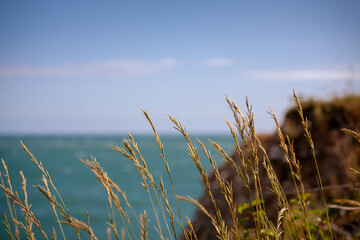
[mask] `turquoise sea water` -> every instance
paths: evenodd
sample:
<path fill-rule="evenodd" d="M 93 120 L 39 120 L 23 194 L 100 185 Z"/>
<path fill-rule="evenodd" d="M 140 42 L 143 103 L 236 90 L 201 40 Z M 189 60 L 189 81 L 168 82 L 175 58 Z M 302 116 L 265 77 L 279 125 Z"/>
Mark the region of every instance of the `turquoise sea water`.
<path fill-rule="evenodd" d="M 90 159 L 90 156 L 94 156 L 109 176 L 126 194 L 129 201 L 138 215 L 146 210 L 150 218 L 149 239 L 159 239 L 153 226 L 157 223 L 147 193 L 141 185 L 141 178 L 136 168 L 129 160 L 124 158 L 121 154 L 111 149 L 109 145 L 121 146 L 123 136 L 32 136 L 18 137 L 12 136 L 10 137 L 0 137 L 0 158 L 4 159 L 8 167 L 13 187 L 17 190 L 23 200 L 19 171 L 23 171 L 27 181 L 28 200 L 32 204 L 31 208 L 35 215 L 40 221 L 47 234 L 51 237 L 54 226 L 59 240 L 63 238 L 49 203 L 33 185 L 42 184 L 40 170 L 34 165 L 25 151 L 21 148 L 20 139 L 24 143 L 37 159 L 42 162 L 44 167 L 50 174 L 72 216 L 86 222 L 86 214 L 88 210 L 90 217 L 90 223 L 96 236 L 100 239 L 106 239 L 106 229 L 110 210 L 106 192 L 102 185 L 97 181 L 93 173 L 78 159 Z M 203 192 L 201 182 L 196 168 L 187 152 L 187 144 L 181 136 L 160 136 L 164 145 L 166 158 L 170 167 L 176 193 L 182 196 L 190 196 L 197 199 Z M 165 167 L 160 157 L 158 148 L 153 136 L 134 136 L 153 176 L 158 181 L 163 177 L 173 209 L 176 210 L 171 188 L 169 184 Z M 196 143 L 196 138 L 204 142 L 211 152 L 214 159 L 219 163 L 221 159 L 209 143 L 208 139 L 215 141 L 227 151 L 231 152 L 234 142 L 230 136 L 196 136 L 192 138 Z M 194 206 L 186 202 L 180 202 L 180 208 L 183 216 L 193 217 Z M 1 190 L 0 195 L 0 218 L 2 223 L 4 211 L 9 216 L 5 195 Z M 139 233 L 139 227 L 130 210 L 125 208 L 129 215 L 134 232 Z M 202 162 L 206 169 L 210 170 L 210 165 L 202 151 L 199 144 L 195 144 L 200 152 Z M 75 231 L 68 227 L 64 227 L 68 239 L 76 239 Z M 0 229 L 0 239 L 9 239 L 4 226 L 1 222 Z M 119 230 L 123 226 L 120 216 L 116 214 L 116 222 Z M 42 235 L 35 231 L 37 239 L 43 239 Z M 163 233 L 167 231 L 162 218 Z M 83 239 L 89 239 L 86 233 L 82 233 Z M 1 165 L 1 172 L 4 177 L 4 171 Z M 155 210 L 161 213 L 158 205 Z M 21 239 L 26 239 L 25 234 Z M 22 214 L 18 218 L 23 219 Z M 112 239 L 116 239 L 113 234 Z"/>

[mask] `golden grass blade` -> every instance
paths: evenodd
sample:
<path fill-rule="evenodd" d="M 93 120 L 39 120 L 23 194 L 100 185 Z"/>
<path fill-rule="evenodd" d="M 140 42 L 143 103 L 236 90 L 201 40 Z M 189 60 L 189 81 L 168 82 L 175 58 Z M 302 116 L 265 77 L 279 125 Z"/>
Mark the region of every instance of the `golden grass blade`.
<path fill-rule="evenodd" d="M 77 228 L 76 224 L 71 222 L 71 218 L 70 213 L 63 200 L 60 194 L 54 184 L 52 180 L 50 175 L 47 170 L 45 170 L 42 164 L 42 162 L 37 161 L 37 160 L 34 156 L 28 149 L 22 141 L 20 141 L 20 143 L 22 147 L 27 153 L 30 157 L 33 163 L 39 168 L 42 173 L 46 178 L 49 183 L 55 191 L 57 195 L 60 200 L 60 203 L 57 203 L 63 211 L 64 215 L 61 215 L 66 219 L 64 220 L 69 221 L 71 227 L 72 226 L 73 227 L 77 235 L 78 239 L 82 239 L 81 238 L 78 227 Z M 63 235 L 63 236 L 65 240 L 65 235 Z"/>
<path fill-rule="evenodd" d="M 111 224 L 109 225 L 117 236 L 117 230 L 115 222 L 115 218 L 112 206 L 113 202 L 119 213 L 127 233 L 130 239 L 130 233 L 128 227 L 135 239 L 136 237 L 134 232 L 128 216 L 126 212 L 123 208 L 121 204 L 120 200 L 117 194 L 113 190 L 113 188 L 119 193 L 125 201 L 126 205 L 130 208 L 136 219 L 139 224 L 139 220 L 130 204 L 127 200 L 126 195 L 120 189 L 117 184 L 116 184 L 109 178 L 107 173 L 101 168 L 99 163 L 97 162 L 95 158 L 91 156 L 92 161 L 79 159 L 82 162 L 93 171 L 98 181 L 102 184 L 106 191 L 108 196 L 109 205 L 113 216 L 112 218 L 109 216 Z"/>
<path fill-rule="evenodd" d="M 360 134 L 350 129 L 344 128 L 340 129 L 347 134 L 352 136 L 353 137 L 359 142 L 360 142 Z"/>
<path fill-rule="evenodd" d="M 360 207 L 353 207 L 340 205 L 334 204 L 330 204 L 329 203 L 328 208 L 337 209 L 348 211 L 359 211 L 360 209 Z"/>
<path fill-rule="evenodd" d="M 56 233 L 55 228 L 53 228 L 52 240 L 57 240 L 57 236 Z"/>
<path fill-rule="evenodd" d="M 4 219 L 3 224 L 4 224 L 6 228 L 6 232 L 7 232 L 11 240 L 14 240 L 15 238 L 13 234 L 12 235 L 11 227 L 8 221 L 6 214 L 4 212 Z"/>
<path fill-rule="evenodd" d="M 277 223 L 276 231 L 275 233 L 276 239 L 281 239 L 281 235 L 283 234 L 282 227 L 282 226 L 284 215 L 287 210 L 287 208 L 285 207 L 281 209 L 278 214 Z"/>
<path fill-rule="evenodd" d="M 220 232 L 217 233 L 222 236 L 228 236 L 228 232 L 227 231 L 225 222 L 219 209 L 212 193 L 211 189 L 211 185 L 209 179 L 205 170 L 201 163 L 200 159 L 199 154 L 196 147 L 193 144 L 187 132 L 186 128 L 182 126 L 181 122 L 177 120 L 173 117 L 169 115 L 168 115 L 170 119 L 175 125 L 173 128 L 180 132 L 188 143 L 188 151 L 191 158 L 197 168 L 201 178 L 203 185 L 204 185 L 206 194 L 208 195 L 214 207 L 216 215 L 216 218 L 212 219 L 212 222 L 216 230 Z M 199 202 L 198 202 L 194 202 L 192 203 L 199 204 Z"/>
<path fill-rule="evenodd" d="M 198 239 L 196 235 L 195 231 L 190 219 L 187 217 L 186 216 L 188 228 L 186 236 L 187 236 L 186 239 L 196 240 Z"/>
<path fill-rule="evenodd" d="M 350 168 L 351 171 L 358 176 L 360 176 L 360 171 L 353 168 Z"/>
<path fill-rule="evenodd" d="M 338 204 L 350 206 L 355 207 L 360 207 L 360 202 L 355 200 L 347 199 L 336 199 L 335 198 L 334 203 L 338 203 Z"/>
<path fill-rule="evenodd" d="M 290 169 L 291 177 L 293 181 L 295 189 L 296 194 L 298 198 L 301 203 L 302 212 L 305 223 L 305 227 L 309 238 L 311 238 L 311 234 L 309 226 L 308 213 L 304 198 L 305 194 L 305 190 L 304 186 L 302 182 L 301 173 L 301 167 L 299 162 L 296 157 L 292 142 L 290 140 L 289 136 L 284 137 L 275 113 L 270 105 L 270 110 L 269 114 L 275 123 L 280 144 L 278 145 L 284 150 L 284 158 Z M 278 194 L 276 195 L 281 198 L 281 204 L 280 208 L 287 208 L 291 219 L 294 224 L 291 224 L 291 226 L 299 238 L 304 238 L 304 233 L 303 235 L 300 225 L 299 227 L 294 218 L 294 214 L 292 210 L 286 197 L 286 194 L 283 190 L 281 185 L 279 181 L 277 180 L 276 187 L 278 190 L 274 192 Z M 268 162 L 269 160 L 265 150 L 262 146 L 261 149 L 263 150 L 264 156 L 265 154 Z M 278 179 L 272 168 L 272 172 L 275 174 L 274 178 Z M 267 165 L 271 165 L 270 161 Z"/>
<path fill-rule="evenodd" d="M 99 239 L 95 236 L 93 231 L 91 227 L 87 224 L 73 217 L 72 218 L 72 222 L 76 224 L 78 228 L 88 233 L 90 237 L 91 240 L 97 240 Z M 65 225 L 70 225 L 69 222 L 63 221 L 60 222 Z"/>
<path fill-rule="evenodd" d="M 180 220 L 180 222 L 176 218 L 176 220 L 181 227 L 184 232 L 185 230 L 185 228 L 183 222 L 181 213 L 178 202 L 177 200 L 174 186 L 170 171 L 170 168 L 168 163 L 165 157 L 165 152 L 164 147 L 158 134 L 152 121 L 147 112 L 143 109 L 142 110 L 144 114 L 151 126 L 157 143 L 160 150 L 160 155 L 166 167 L 168 176 L 172 189 L 173 195 L 175 199 L 176 204 Z M 176 235 L 175 233 L 175 238 L 177 238 Z M 174 216 L 173 216 L 173 217 L 177 218 Z"/>
<path fill-rule="evenodd" d="M 141 239 L 144 240 L 148 240 L 148 228 L 149 220 L 147 218 L 147 214 L 145 210 L 144 212 L 141 216 L 140 214 L 140 229 Z"/>
<path fill-rule="evenodd" d="M 18 224 L 17 223 L 17 217 L 14 200 L 10 201 L 11 198 L 6 194 L 6 198 L 7 204 L 14 227 L 15 235 L 14 237 L 19 240 L 20 239 L 19 228 Z M 10 175 L 9 175 L 7 166 L 5 163 L 4 159 L 2 159 L 2 163 L 5 173 L 5 178 L 7 179 L 7 183 L 10 191 L 12 192 L 12 185 L 10 179 Z M 1 185 L 5 187 L 5 184 L 2 177 L 1 172 L 0 173 Z"/>
<path fill-rule="evenodd" d="M 106 223 L 111 229 L 109 232 L 108 230 L 108 235 L 109 239 L 111 235 L 111 230 L 113 230 L 114 233 L 117 240 L 119 240 L 120 239 L 118 234 L 117 229 L 112 218 L 110 214 L 108 214 L 108 218 L 109 216 L 110 223 L 106 222 Z"/>
<path fill-rule="evenodd" d="M 311 148 L 312 156 L 313 154 L 314 163 L 316 168 L 317 176 L 317 180 L 325 209 L 326 214 L 327 218 L 327 223 L 330 234 L 332 236 L 331 224 L 328 210 L 323 188 L 323 183 L 322 185 L 321 177 L 317 161 L 314 144 L 311 135 L 310 131 L 309 131 L 307 118 L 304 118 L 302 107 L 299 99 L 296 94 L 295 90 L 293 90 L 293 95 L 294 97 L 297 110 L 301 119 L 303 128 L 305 132 L 305 136 Z"/>
<path fill-rule="evenodd" d="M 234 202 L 233 188 L 231 184 L 222 178 L 218 169 L 216 163 L 212 158 L 210 151 L 207 151 L 207 150 L 204 144 L 198 139 L 198 141 L 205 154 L 209 160 L 214 172 L 216 181 L 217 181 L 220 187 L 222 195 L 223 195 L 225 199 L 232 217 L 233 223 L 233 227 L 229 230 L 234 234 L 235 238 L 235 239 L 239 239 L 240 236 L 238 227 L 237 208 L 235 203 Z M 230 160 L 227 161 L 231 161 L 231 159 L 234 164 L 236 163 L 230 158 L 227 155 L 218 144 L 210 140 L 209 141 L 214 145 L 212 146 L 216 146 L 222 156 Z"/>
<path fill-rule="evenodd" d="M 106 237 L 107 240 L 111 240 L 111 228 L 109 227 L 107 227 L 106 231 L 107 239 Z"/>
<path fill-rule="evenodd" d="M 26 179 L 24 176 L 22 171 L 20 171 L 20 175 L 22 182 L 22 188 L 24 195 L 24 199 L 22 202 L 17 192 L 13 193 L 12 187 L 5 187 L 2 182 L 0 185 L 6 195 L 11 198 L 14 203 L 15 204 L 19 206 L 25 215 L 25 225 L 14 218 L 15 224 L 20 226 L 26 233 L 30 239 L 35 239 L 34 234 L 32 228 L 32 224 L 36 224 L 35 225 L 40 231 L 43 235 L 45 239 L 49 239 L 48 238 L 46 234 L 41 227 L 40 221 L 38 221 L 38 220 L 30 209 L 30 204 L 29 206 L 26 187 Z M 3 161 L 4 166 L 6 166 L 4 162 Z M 9 177 L 8 172 L 7 175 Z"/>

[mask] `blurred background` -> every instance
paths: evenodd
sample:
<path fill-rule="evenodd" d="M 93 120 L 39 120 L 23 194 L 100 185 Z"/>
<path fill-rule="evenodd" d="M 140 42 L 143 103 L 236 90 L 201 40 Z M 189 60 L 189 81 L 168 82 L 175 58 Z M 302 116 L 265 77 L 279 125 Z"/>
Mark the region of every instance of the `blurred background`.
<path fill-rule="evenodd" d="M 185 2 L 147 1 L 128 2 L 70 1 L 53 2 L 1 1 L 0 9 L 0 134 L 72 134 L 79 133 L 114 134 L 130 132 L 147 133 L 151 131 L 142 114 L 141 107 L 147 110 L 160 132 L 173 133 L 167 113 L 179 118 L 194 133 L 221 133 L 228 131 L 223 118 L 232 118 L 224 100 L 225 94 L 242 106 L 246 95 L 254 106 L 257 129 L 261 131 L 273 130 L 273 124 L 266 112 L 271 104 L 279 115 L 290 105 L 293 87 L 299 95 L 323 97 L 354 89 L 347 86 L 347 81 L 354 80 L 359 91 L 360 35 L 360 4 L 357 0 L 340 1 L 328 1 L 274 2 L 262 1 L 254 3 L 243 1 L 232 2 L 208 1 Z"/>
<path fill-rule="evenodd" d="M 85 222 L 87 209 L 97 235 L 104 240 L 108 210 L 106 192 L 91 173 L 77 159 L 95 156 L 114 179 L 124 189 L 138 214 L 145 209 L 150 212 L 149 200 L 144 199 L 140 184 L 141 178 L 136 175 L 136 168 L 107 146 L 119 145 L 126 132 L 134 134 L 157 179 L 166 173 L 161 163 L 154 139 L 149 136 L 152 131 L 140 109 L 147 110 L 163 140 L 176 187 L 180 195 L 200 196 L 202 190 L 196 170 L 187 154 L 186 144 L 174 129 L 166 114 L 174 116 L 184 124 L 192 136 L 199 136 L 205 143 L 208 137 L 215 140 L 229 153 L 234 145 L 223 118 L 233 120 L 225 100 L 225 93 L 244 110 L 246 95 L 253 106 L 256 130 L 260 132 L 274 131 L 274 124 L 267 112 L 271 104 L 281 121 L 284 111 L 293 104 L 292 95 L 293 88 L 302 97 L 326 98 L 347 93 L 360 93 L 360 2 L 356 0 L 332 1 L 215 1 L 40 1 L 0 1 L 0 157 L 6 161 L 15 186 L 20 190 L 18 171 L 23 170 L 28 179 L 29 197 L 33 210 L 42 222 L 51 223 L 46 228 L 49 235 L 56 224 L 49 204 L 32 186 L 40 183 L 41 173 L 31 162 L 18 143 L 21 139 L 49 171 L 73 214 Z M 182 203 L 181 207 L 188 217 L 192 216 L 193 206 Z M 4 195 L 0 195 L 0 209 L 3 213 L 7 208 Z M 150 236 L 157 236 L 155 230 L 150 227 Z M 156 219 L 151 215 L 152 225 Z M 5 232 L 0 237 L 6 239 Z M 205 162 L 206 170 L 210 166 Z"/>

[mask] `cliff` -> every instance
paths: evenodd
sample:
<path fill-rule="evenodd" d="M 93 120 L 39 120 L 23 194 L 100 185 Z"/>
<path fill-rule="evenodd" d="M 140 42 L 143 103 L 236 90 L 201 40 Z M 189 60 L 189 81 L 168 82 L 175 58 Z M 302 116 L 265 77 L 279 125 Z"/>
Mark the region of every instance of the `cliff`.
<path fill-rule="evenodd" d="M 359 169 L 360 161 L 360 144 L 357 140 L 340 130 L 346 128 L 360 132 L 360 96 L 345 96 L 326 101 L 310 99 L 302 103 L 304 116 L 308 118 L 308 127 L 312 136 L 317 162 L 320 172 L 324 191 L 327 203 L 331 203 L 336 199 L 345 199 L 360 200 L 359 177 L 351 172 L 350 167 Z M 317 174 L 311 149 L 304 135 L 304 129 L 297 111 L 295 107 L 288 110 L 280 127 L 284 135 L 288 135 L 293 144 L 295 154 L 301 165 L 301 176 L 306 192 L 311 193 L 311 208 L 321 208 L 322 204 L 320 197 L 318 184 L 316 178 Z M 295 197 L 295 190 L 289 167 L 284 158 L 284 151 L 279 145 L 279 138 L 276 131 L 272 134 L 258 135 L 266 151 L 273 167 L 288 199 Z M 360 232 L 360 211 L 347 211 L 336 209 L 330 209 L 333 233 L 338 237 L 348 238 Z M 249 193 L 244 187 L 243 181 L 230 165 L 224 162 L 219 168 L 220 176 L 230 183 L 233 189 L 234 203 L 249 203 Z M 275 196 L 270 189 L 270 182 L 264 169 L 261 165 L 259 169 L 267 216 L 275 223 L 279 210 Z M 193 226 L 199 240 L 208 239 L 217 239 L 216 232 L 210 220 L 202 211 L 198 210 L 194 215 Z M 211 191 L 220 210 L 221 214 L 229 229 L 234 224 L 228 206 L 221 192 L 219 185 L 216 180 L 214 172 L 210 172 L 209 177 L 211 184 Z M 214 206 L 205 192 L 198 201 L 210 212 L 214 214 Z M 254 226 L 250 215 L 242 225 L 246 229 Z M 240 156 L 235 150 L 230 156 L 240 167 Z M 259 159 L 263 159 L 262 152 L 258 151 Z M 243 215 L 238 217 L 245 219 Z"/>

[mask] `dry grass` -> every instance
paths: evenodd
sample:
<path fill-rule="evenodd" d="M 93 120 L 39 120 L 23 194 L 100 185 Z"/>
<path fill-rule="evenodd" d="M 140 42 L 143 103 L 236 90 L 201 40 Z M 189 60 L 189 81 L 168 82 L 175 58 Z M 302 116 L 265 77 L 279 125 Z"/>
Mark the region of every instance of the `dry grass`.
<path fill-rule="evenodd" d="M 171 189 L 171 194 L 176 203 L 176 210 L 171 208 L 167 189 L 162 178 L 157 182 L 149 170 L 137 144 L 132 135 L 128 133 L 128 139 L 124 139 L 122 146 L 110 146 L 134 164 L 142 178 L 142 185 L 147 192 L 156 218 L 155 228 L 159 239 L 181 239 L 180 234 L 187 240 L 198 239 L 190 218 L 186 218 L 185 223 L 177 200 L 183 200 L 193 203 L 209 218 L 219 239 L 314 239 L 316 231 L 325 239 L 333 239 L 333 233 L 328 208 L 336 208 L 348 211 L 359 211 L 360 203 L 354 200 L 343 199 L 339 200 L 335 204 L 327 205 L 320 174 L 317 164 L 315 149 L 311 134 L 299 100 L 294 92 L 295 101 L 309 147 L 312 153 L 317 173 L 318 187 L 321 193 L 324 208 L 318 210 L 327 216 L 321 224 L 322 228 L 313 228 L 314 223 L 313 210 L 309 210 L 308 195 L 302 181 L 300 164 L 295 154 L 293 144 L 289 137 L 283 135 L 276 117 L 272 108 L 270 114 L 274 120 L 280 142 L 280 146 L 284 152 L 284 158 L 290 169 L 290 173 L 295 187 L 296 197 L 292 200 L 288 198 L 277 176 L 267 153 L 255 131 L 255 126 L 251 107 L 246 99 L 246 111 L 242 112 L 235 103 L 226 97 L 227 102 L 234 118 L 234 124 L 226 121 L 235 143 L 235 150 L 240 157 L 240 162 L 236 163 L 218 144 L 209 140 L 214 149 L 241 179 L 249 197 L 249 204 L 235 202 L 232 183 L 222 177 L 209 149 L 198 140 L 202 150 L 213 169 L 217 183 L 231 213 L 232 224 L 226 223 L 211 189 L 211 181 L 201 162 L 198 150 L 190 138 L 186 128 L 175 117 L 169 116 L 176 130 L 183 136 L 187 143 L 189 155 L 198 171 L 206 193 L 211 200 L 213 211 L 206 208 L 198 201 L 189 197 L 178 196 L 175 191 L 163 144 L 147 112 L 142 110 L 152 129 L 162 160 L 165 165 Z M 114 181 L 112 181 L 93 156 L 90 160 L 81 160 L 92 172 L 105 189 L 110 208 L 108 223 L 108 240 L 112 232 L 116 239 L 148 239 L 149 220 L 146 211 L 138 217 L 134 211 L 125 194 Z M 37 227 L 45 239 L 50 239 L 31 210 L 27 199 L 26 182 L 25 176 L 21 172 L 23 201 L 12 187 L 7 167 L 2 159 L 4 175 L 0 174 L 1 180 L 0 186 L 5 194 L 10 216 L 4 215 L 4 226 L 10 239 L 20 239 L 20 232 L 24 231 L 29 239 L 36 239 L 33 229 L 33 225 Z M 92 240 L 98 240 L 90 225 L 89 216 L 86 223 L 72 217 L 50 176 L 41 164 L 31 153 L 23 143 L 20 143 L 33 162 L 39 169 L 42 175 L 43 185 L 35 186 L 39 191 L 49 202 L 58 221 L 62 237 L 66 239 L 61 225 L 69 225 L 75 230 L 77 237 L 81 239 L 80 231 L 86 232 Z M 265 169 L 272 191 L 275 195 L 278 208 L 277 221 L 273 222 L 267 217 L 263 193 L 261 176 L 259 172 L 261 167 Z M 242 216 L 243 212 L 249 212 L 254 224 L 254 228 L 244 228 Z M 360 141 L 359 133 L 349 129 L 342 130 Z M 136 223 L 130 222 L 128 212 L 135 216 Z M 55 229 L 51 238 L 57 239 Z M 157 206 L 162 211 L 159 215 L 156 210 Z M 353 169 L 355 174 L 359 174 L 359 170 Z M 19 215 L 17 205 L 23 213 Z M 116 216 L 120 216 L 121 222 L 117 221 Z M 176 231 L 177 227 L 181 229 L 180 233 Z M 22 220 L 17 216 L 25 216 Z"/>

